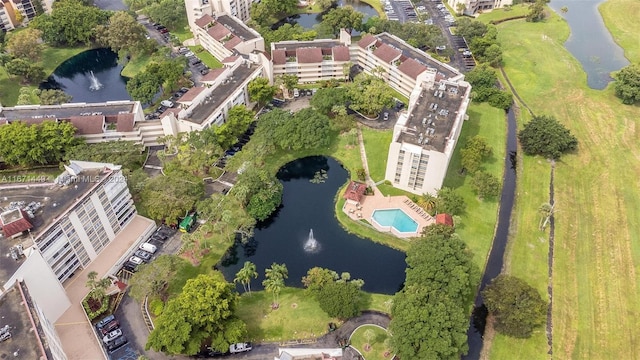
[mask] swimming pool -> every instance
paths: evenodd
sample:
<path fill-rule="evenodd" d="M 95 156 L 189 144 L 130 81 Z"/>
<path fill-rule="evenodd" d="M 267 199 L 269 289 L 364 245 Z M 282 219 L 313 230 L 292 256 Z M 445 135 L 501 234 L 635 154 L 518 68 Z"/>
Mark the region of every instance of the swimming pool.
<path fill-rule="evenodd" d="M 400 209 L 386 209 L 382 210 L 375 210 L 372 215 L 373 220 L 381 226 L 386 227 L 391 227 L 395 228 L 398 232 L 405 233 L 416 233 L 418 229 L 418 223 L 415 221 L 408 215 Z"/>

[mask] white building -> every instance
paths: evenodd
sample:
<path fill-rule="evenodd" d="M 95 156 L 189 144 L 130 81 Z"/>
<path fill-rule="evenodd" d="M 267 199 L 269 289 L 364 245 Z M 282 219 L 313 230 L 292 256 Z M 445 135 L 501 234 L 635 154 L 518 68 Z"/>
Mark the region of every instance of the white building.
<path fill-rule="evenodd" d="M 448 5 L 455 11 L 459 11 L 458 5 L 461 4 L 464 6 L 464 14 L 469 15 L 473 15 L 479 12 L 488 11 L 494 9 L 501 8 L 505 6 L 513 4 L 513 0 L 447 0 Z"/>
<path fill-rule="evenodd" d="M 235 17 L 222 13 L 215 13 L 212 15 L 206 14 L 189 23 L 194 37 L 200 45 L 220 61 L 232 56 L 239 54 L 248 55 L 255 51 L 265 51 L 263 38 L 254 30 L 245 25 L 242 21 Z"/>
<path fill-rule="evenodd" d="M 38 336 L 45 337 L 47 346 L 40 351 L 54 353 L 45 357 L 55 359 L 98 358 L 104 355 L 95 335 L 91 336 L 91 326 L 83 312 L 80 302 L 90 290 L 84 285 L 88 268 L 96 270 L 100 278 L 114 275 L 135 248 L 152 234 L 156 227 L 154 222 L 137 215 L 127 184 L 120 167 L 112 164 L 72 161 L 63 174 L 53 183 L 24 183 L 1 186 L 0 206 L 4 215 L 16 208 L 26 209 L 33 227 L 20 237 L 0 237 L 0 253 L 4 255 L 15 254 L 15 249 L 20 248 L 18 256 L 4 258 L 0 263 L 0 291 L 3 295 L 18 290 L 28 294 L 32 318 L 37 318 L 42 331 Z M 78 356 L 77 347 L 92 354 Z M 74 319 L 74 321 L 63 320 L 64 326 L 57 326 L 61 319 Z M 7 227 L 5 216 L 2 223 Z"/>
<path fill-rule="evenodd" d="M 196 19 L 200 18 L 204 15 L 212 15 L 215 13 L 226 13 L 238 18 L 243 22 L 247 22 L 250 18 L 250 9 L 252 2 L 251 0 L 185 0 L 186 11 L 189 23 L 190 24 L 194 23 Z"/>
<path fill-rule="evenodd" d="M 0 0 L 0 31 L 8 31 L 27 23 L 36 16 L 43 12 L 50 12 L 52 4 L 54 0 Z"/>
<path fill-rule="evenodd" d="M 391 182 L 394 187 L 420 195 L 427 193 L 435 194 L 441 188 L 460 133 L 470 100 L 471 87 L 466 82 L 454 82 L 443 80 L 437 83 L 425 84 L 423 88 L 417 88 L 411 96 L 408 112 L 401 114 L 395 126 L 391 143 L 389 149 L 385 179 Z"/>

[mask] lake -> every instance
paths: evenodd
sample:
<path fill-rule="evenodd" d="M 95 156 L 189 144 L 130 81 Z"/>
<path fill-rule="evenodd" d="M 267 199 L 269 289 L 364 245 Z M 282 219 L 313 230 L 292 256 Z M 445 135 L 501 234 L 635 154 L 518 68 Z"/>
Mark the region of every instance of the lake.
<path fill-rule="evenodd" d="M 311 29 L 322 21 L 323 13 L 318 13 L 314 14 L 299 14 L 290 16 L 280 21 L 273 26 L 274 29 L 279 27 L 287 23 L 294 25 L 296 23 L 307 29 Z M 363 22 L 366 22 L 367 19 L 372 16 L 378 16 L 377 11 L 369 5 L 363 2 L 355 0 L 340 0 L 336 6 L 344 6 L 348 5 L 353 7 L 355 10 L 364 14 Z M 360 33 L 353 31 L 352 35 L 356 35 Z"/>
<path fill-rule="evenodd" d="M 252 280 L 252 289 L 261 289 L 265 271 L 273 262 L 286 264 L 289 271 L 288 286 L 301 287 L 301 279 L 311 267 L 319 266 L 339 272 L 349 272 L 353 278 L 359 278 L 365 281 L 363 290 L 378 293 L 393 294 L 399 290 L 404 282 L 406 265 L 404 253 L 345 232 L 336 219 L 334 211 L 334 199 L 338 190 L 349 178 L 347 171 L 335 159 L 319 156 L 296 160 L 284 166 L 277 175 L 284 186 L 283 204 L 271 218 L 257 226 L 254 237 L 247 245 L 237 244 L 230 252 L 220 268 L 228 281 L 232 281 L 238 271 L 246 261 L 254 262 L 260 275 L 257 280 Z M 305 247 L 311 228 L 318 243 L 318 248 L 314 252 Z M 319 170 L 326 170 L 328 177 L 324 183 L 317 184 L 309 182 Z"/>
<path fill-rule="evenodd" d="M 73 97 L 72 102 L 101 102 L 119 100 L 132 100 L 126 89 L 126 78 L 120 75 L 123 65 L 118 62 L 117 54 L 109 49 L 93 49 L 81 53 L 67 60 L 57 67 L 51 76 L 40 85 L 40 89 L 60 89 Z"/>
<path fill-rule="evenodd" d="M 610 73 L 621 69 L 630 63 L 624 56 L 623 49 L 614 42 L 613 38 L 606 27 L 597 8 L 604 0 L 552 0 L 549 5 L 555 11 L 566 20 L 570 27 L 572 33 L 564 45 L 581 64 L 587 75 L 588 86 L 594 89 L 604 89 L 612 79 Z M 560 9 L 565 6 L 569 9 L 564 15 Z"/>

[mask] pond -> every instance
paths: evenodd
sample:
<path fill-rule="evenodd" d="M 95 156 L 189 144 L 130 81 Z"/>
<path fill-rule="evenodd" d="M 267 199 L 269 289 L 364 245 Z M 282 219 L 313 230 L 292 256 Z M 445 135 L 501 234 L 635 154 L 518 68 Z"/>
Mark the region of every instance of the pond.
<path fill-rule="evenodd" d="M 290 16 L 276 23 L 273 27 L 275 29 L 287 23 L 292 24 L 290 25 L 298 24 L 307 29 L 311 29 L 322 21 L 323 13 L 318 13 L 314 14 L 299 14 Z M 364 14 L 363 20 L 365 23 L 367 19 L 372 16 L 378 16 L 377 11 L 369 5 L 363 2 L 356 0 L 339 0 L 336 6 L 344 6 L 348 5 L 353 7 L 355 10 Z M 352 35 L 356 35 L 359 33 L 353 30 Z"/>
<path fill-rule="evenodd" d="M 237 244 L 230 252 L 220 268 L 228 281 L 232 281 L 246 260 L 256 264 L 259 275 L 258 280 L 252 280 L 252 289 L 261 289 L 265 271 L 273 262 L 286 264 L 289 272 L 287 286 L 302 287 L 301 279 L 310 268 L 317 266 L 331 269 L 339 273 L 348 271 L 353 278 L 359 278 L 365 281 L 363 289 L 370 292 L 392 294 L 398 291 L 404 282 L 406 265 L 404 253 L 345 232 L 336 219 L 334 209 L 334 199 L 338 190 L 348 179 L 348 173 L 337 161 L 331 158 L 317 156 L 296 160 L 281 168 L 277 176 L 284 185 L 283 204 L 271 218 L 257 226 L 254 237 L 247 245 Z M 309 181 L 321 170 L 325 170 L 328 177 L 324 183 L 313 183 Z M 310 230 L 317 244 L 309 241 Z"/>
<path fill-rule="evenodd" d="M 108 49 L 93 49 L 81 53 L 67 60 L 57 67 L 51 76 L 40 85 L 40 89 L 60 89 L 73 97 L 72 102 L 99 102 L 119 100 L 132 100 L 126 89 L 126 78 L 120 75 L 123 65 L 118 62 L 117 54 Z"/>
<path fill-rule="evenodd" d="M 605 0 L 552 0 L 549 6 L 566 20 L 570 27 L 572 33 L 564 45 L 581 64 L 587 75 L 588 86 L 594 89 L 604 89 L 612 79 L 610 73 L 618 70 L 628 65 L 629 61 L 625 58 L 623 49 L 615 43 L 604 22 L 597 8 Z M 568 11 L 563 14 L 561 9 L 566 6 Z"/>

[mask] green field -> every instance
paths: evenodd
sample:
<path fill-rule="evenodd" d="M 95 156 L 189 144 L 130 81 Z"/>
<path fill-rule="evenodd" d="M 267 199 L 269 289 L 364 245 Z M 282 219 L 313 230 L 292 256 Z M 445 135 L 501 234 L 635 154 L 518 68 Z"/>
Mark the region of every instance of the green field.
<path fill-rule="evenodd" d="M 389 336 L 387 331 L 377 326 L 369 325 L 364 325 L 355 330 L 350 340 L 351 346 L 358 350 L 367 360 L 380 360 L 389 359 L 391 354 L 388 353 L 388 346 L 386 346 L 385 342 Z M 366 336 L 368 331 L 372 337 L 368 340 Z"/>
<path fill-rule="evenodd" d="M 204 49 L 200 44 L 196 46 L 191 46 L 189 47 L 196 56 L 206 65 L 211 69 L 222 68 L 222 63 L 216 59 L 213 55 Z"/>
<path fill-rule="evenodd" d="M 509 9 L 496 9 L 486 13 L 484 13 L 477 19 L 480 21 L 485 23 L 489 23 L 492 21 L 498 21 L 504 19 L 520 16 L 524 16 L 528 14 L 529 10 L 529 4 L 520 4 L 518 5 L 514 5 Z"/>
<path fill-rule="evenodd" d="M 121 75 L 125 77 L 132 78 L 140 72 L 153 60 L 153 56 L 148 55 L 139 56 L 135 57 L 129 61 L 127 63 L 121 71 Z"/>
<path fill-rule="evenodd" d="M 599 10 L 607 27 L 612 34 L 615 41 L 624 49 L 626 58 L 637 63 L 640 59 L 640 22 L 640 2 L 632 0 L 610 0 L 603 3 L 599 6 Z"/>
<path fill-rule="evenodd" d="M 484 171 L 489 172 L 501 180 L 503 176 L 504 160 L 506 149 L 506 117 L 504 111 L 491 107 L 487 104 L 478 104 L 472 103 L 467 112 L 469 119 L 463 125 L 462 131 L 460 136 L 443 185 L 453 188 L 463 196 L 466 204 L 466 212 L 460 216 L 460 220 L 456 227 L 456 231 L 469 247 L 474 254 L 474 262 L 483 270 L 492 241 L 496 222 L 498 205 L 496 199 L 490 200 L 480 200 L 470 187 L 471 175 L 460 175 L 460 151 L 466 143 L 466 139 L 478 135 L 484 137 L 493 149 L 493 156 L 483 164 Z"/>
<path fill-rule="evenodd" d="M 640 261 L 640 225 L 635 210 L 639 208 L 640 151 L 635 123 L 639 114 L 637 106 L 624 106 L 613 94 L 611 86 L 601 91 L 587 88 L 585 74 L 580 65 L 562 45 L 569 35 L 567 23 L 551 11 L 550 18 L 541 23 L 530 23 L 520 20 L 499 24 L 499 39 L 503 45 L 505 69 L 511 81 L 523 99 L 536 113 L 553 115 L 570 129 L 579 140 L 578 152 L 565 156 L 556 166 L 555 181 L 556 219 L 555 238 L 553 320 L 553 359 L 633 359 L 640 350 L 637 320 L 640 316 L 640 300 L 636 270 Z M 546 296 L 548 235 L 537 229 L 540 217 L 537 211 L 541 203 L 548 201 L 550 166 L 544 158 L 525 157 L 520 166 L 517 202 L 513 225 L 515 232 L 508 250 L 507 268 L 509 273 L 522 277 Z M 516 340 L 497 335 L 491 350 L 490 359 L 537 359 L 548 358 L 543 329 L 528 340 Z M 625 1 L 613 0 L 603 8 L 603 14 L 608 14 L 607 25 L 616 22 L 621 29 L 627 21 L 635 21 L 631 11 L 639 6 Z M 617 41 L 624 46 L 638 46 L 638 40 L 625 32 L 613 30 Z M 639 47 L 625 48 L 627 55 L 637 56 Z M 630 26 L 627 30 L 637 29 L 637 25 Z"/>
<path fill-rule="evenodd" d="M 59 48 L 55 47 L 45 46 L 42 53 L 42 64 L 47 75 L 48 76 L 64 61 L 90 48 L 88 47 Z M 13 106 L 17 103 L 20 87 L 19 78 L 15 77 L 10 77 L 6 72 L 5 68 L 0 66 L 0 104 L 4 106 Z M 34 89 L 38 86 L 37 85 L 29 85 L 30 88 Z"/>
<path fill-rule="evenodd" d="M 362 126 L 361 128 L 366 152 L 370 178 L 371 177 L 374 182 L 384 180 L 386 169 L 387 160 L 389 148 L 392 139 L 393 131 L 391 130 L 377 130 Z"/>
<path fill-rule="evenodd" d="M 240 318 L 247 323 L 249 340 L 261 342 L 272 341 L 283 341 L 316 338 L 325 334 L 329 322 L 340 323 L 337 319 L 329 317 L 320 307 L 317 300 L 305 293 L 304 289 L 299 288 L 285 287 L 279 296 L 280 307 L 276 310 L 270 309 L 273 301 L 273 295 L 264 291 L 255 291 L 250 295 L 245 293 L 241 297 L 237 312 Z M 361 310 L 376 310 L 388 313 L 388 307 L 384 304 L 393 296 L 380 294 L 370 294 L 366 293 Z"/>

